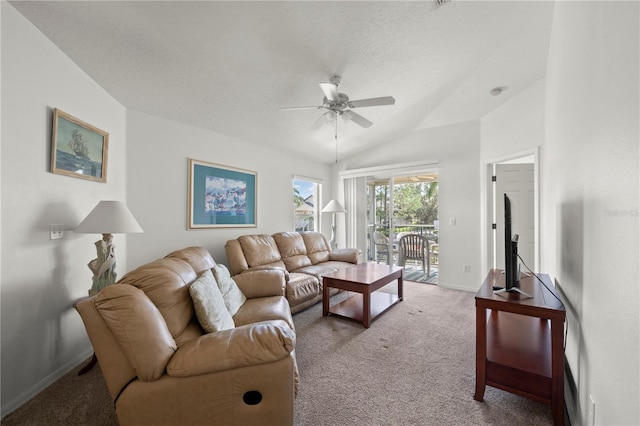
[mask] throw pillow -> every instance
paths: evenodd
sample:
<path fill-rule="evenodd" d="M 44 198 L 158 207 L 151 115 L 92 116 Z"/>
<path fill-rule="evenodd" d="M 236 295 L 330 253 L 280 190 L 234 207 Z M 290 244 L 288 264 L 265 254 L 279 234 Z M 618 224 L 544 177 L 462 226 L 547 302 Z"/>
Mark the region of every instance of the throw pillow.
<path fill-rule="evenodd" d="M 189 290 L 194 306 L 197 318 L 202 328 L 208 333 L 231 329 L 235 327 L 233 320 L 227 309 L 223 298 L 211 270 L 206 270 L 200 277 L 189 286 Z"/>
<path fill-rule="evenodd" d="M 214 275 L 223 298 L 230 315 L 234 316 L 242 305 L 244 304 L 247 299 L 230 275 L 229 271 L 225 265 L 215 265 L 213 269 Z"/>

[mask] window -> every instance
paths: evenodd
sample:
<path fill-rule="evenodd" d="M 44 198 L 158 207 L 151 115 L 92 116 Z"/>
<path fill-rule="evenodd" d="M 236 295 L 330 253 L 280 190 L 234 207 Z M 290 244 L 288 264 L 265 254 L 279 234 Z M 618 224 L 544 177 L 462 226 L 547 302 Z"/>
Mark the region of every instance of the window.
<path fill-rule="evenodd" d="M 321 191 L 321 182 L 314 179 L 294 176 L 293 181 L 293 193 L 294 231 L 319 231 L 319 195 Z"/>

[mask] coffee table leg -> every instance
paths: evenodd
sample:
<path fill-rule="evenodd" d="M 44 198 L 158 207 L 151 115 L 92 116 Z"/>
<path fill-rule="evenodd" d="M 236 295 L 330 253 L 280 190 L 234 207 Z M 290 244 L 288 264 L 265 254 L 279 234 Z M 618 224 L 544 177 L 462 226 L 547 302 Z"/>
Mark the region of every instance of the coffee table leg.
<path fill-rule="evenodd" d="M 323 306 L 323 316 L 328 316 L 329 312 L 329 291 L 328 280 L 325 278 L 323 278 L 323 296 L 322 300 Z"/>
<path fill-rule="evenodd" d="M 367 291 L 362 293 L 363 301 L 363 324 L 365 328 L 370 328 L 371 320 L 371 295 L 369 291 Z"/>

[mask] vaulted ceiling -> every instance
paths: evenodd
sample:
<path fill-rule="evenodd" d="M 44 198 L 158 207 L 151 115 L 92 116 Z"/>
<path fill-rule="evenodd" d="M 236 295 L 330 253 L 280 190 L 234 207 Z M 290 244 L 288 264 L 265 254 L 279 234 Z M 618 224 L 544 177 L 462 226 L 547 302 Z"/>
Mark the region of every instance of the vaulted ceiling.
<path fill-rule="evenodd" d="M 352 122 L 337 121 L 337 148 L 340 159 L 387 142 L 417 130 L 481 118 L 525 88 L 544 77 L 553 11 L 553 1 L 453 1 L 438 5 L 434 0 L 416 1 L 147 1 L 9 1 L 15 7 L 100 85 L 126 107 L 245 140 L 289 150 L 316 161 L 331 163 L 336 159 L 335 122 L 328 122 L 316 130 L 309 129 L 324 112 L 318 109 L 279 111 L 283 107 L 322 105 L 324 95 L 318 84 L 338 74 L 343 78 L 338 90 L 353 100 L 392 95 L 395 105 L 356 108 L 356 112 L 375 124 L 365 129 Z M 507 88 L 498 96 L 489 95 L 494 86 Z"/>

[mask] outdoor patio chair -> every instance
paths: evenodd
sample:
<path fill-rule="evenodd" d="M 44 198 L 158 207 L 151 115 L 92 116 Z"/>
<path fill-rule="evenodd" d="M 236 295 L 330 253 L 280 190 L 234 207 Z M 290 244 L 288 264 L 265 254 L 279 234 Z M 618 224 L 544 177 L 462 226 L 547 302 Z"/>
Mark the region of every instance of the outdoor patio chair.
<path fill-rule="evenodd" d="M 389 260 L 389 241 L 387 236 L 378 231 L 374 231 L 375 259 L 378 264 L 383 258 L 387 264 Z M 393 253 L 394 255 L 398 252 L 394 249 Z M 391 263 L 393 263 L 393 258 Z"/>
<path fill-rule="evenodd" d="M 405 266 L 407 260 L 411 260 L 420 261 L 422 265 L 422 271 L 430 276 L 431 272 L 430 249 L 430 242 L 426 237 L 416 234 L 409 234 L 401 237 L 398 244 L 399 248 L 399 253 L 398 266 Z"/>

